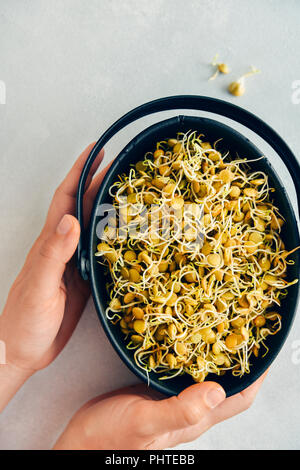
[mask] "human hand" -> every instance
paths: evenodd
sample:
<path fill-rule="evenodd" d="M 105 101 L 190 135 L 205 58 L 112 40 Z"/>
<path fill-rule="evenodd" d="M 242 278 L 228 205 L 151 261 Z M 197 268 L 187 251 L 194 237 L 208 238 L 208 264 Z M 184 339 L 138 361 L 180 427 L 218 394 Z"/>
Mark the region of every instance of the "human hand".
<path fill-rule="evenodd" d="M 90 144 L 77 160 L 69 173 L 57 189 L 52 200 L 45 224 L 40 235 L 35 242 L 29 253 L 22 269 L 12 286 L 3 312 L 0 318 L 0 340 L 6 344 L 6 359 L 7 365 L 0 367 L 8 382 L 15 375 L 20 375 L 25 379 L 36 371 L 45 367 L 53 361 L 63 348 L 69 339 L 81 315 L 89 295 L 89 285 L 81 279 L 72 257 L 77 246 L 80 234 L 80 225 L 74 216 L 77 187 L 82 169 L 94 144 Z M 103 158 L 103 152 L 100 153 L 92 166 L 86 186 L 84 201 L 84 208 L 86 215 L 90 212 L 93 200 L 106 171 L 106 169 L 94 178 L 92 178 Z"/>
<path fill-rule="evenodd" d="M 266 373 L 252 385 L 245 390 L 226 399 L 224 390 L 217 384 L 213 382 L 208 382 L 192 385 L 177 396 L 166 399 L 161 399 L 144 385 L 129 387 L 97 397 L 86 404 L 76 413 L 53 448 L 57 450 L 151 450 L 155 450 L 173 447 L 181 443 L 192 441 L 214 425 L 246 410 L 252 403 L 266 375 Z"/>

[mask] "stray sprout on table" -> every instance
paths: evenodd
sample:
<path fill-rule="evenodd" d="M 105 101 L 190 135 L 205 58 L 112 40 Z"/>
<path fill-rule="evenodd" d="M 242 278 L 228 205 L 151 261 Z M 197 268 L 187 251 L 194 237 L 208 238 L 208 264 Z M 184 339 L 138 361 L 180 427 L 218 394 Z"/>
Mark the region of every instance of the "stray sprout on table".
<path fill-rule="evenodd" d="M 227 64 L 223 63 L 217 63 L 218 55 L 217 53 L 211 64 L 212 66 L 216 68 L 215 72 L 214 73 L 209 79 L 209 80 L 213 80 L 217 77 L 219 73 L 226 74 L 227 74 L 231 71 L 230 70 Z"/>
<path fill-rule="evenodd" d="M 242 76 L 236 81 L 231 82 L 228 87 L 228 91 L 233 95 L 236 96 L 240 96 L 244 95 L 246 89 L 245 88 L 245 78 L 261 72 L 257 69 L 255 67 L 251 67 L 251 70 L 247 73 Z"/>

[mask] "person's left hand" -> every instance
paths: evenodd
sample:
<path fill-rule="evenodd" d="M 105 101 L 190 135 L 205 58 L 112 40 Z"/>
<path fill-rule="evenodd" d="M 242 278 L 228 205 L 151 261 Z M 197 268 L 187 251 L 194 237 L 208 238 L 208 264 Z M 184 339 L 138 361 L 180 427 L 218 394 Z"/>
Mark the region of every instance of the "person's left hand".
<path fill-rule="evenodd" d="M 29 253 L 21 271 L 11 288 L 3 313 L 0 317 L 0 340 L 6 344 L 6 357 L 7 365 L 30 376 L 36 371 L 49 365 L 61 351 L 69 339 L 78 321 L 87 301 L 89 294 L 89 287 L 80 277 L 72 257 L 76 249 L 80 234 L 80 225 L 74 216 L 77 187 L 82 169 L 94 144 L 90 144 L 80 156 L 67 176 L 57 189 L 53 198 L 44 227 Z M 84 201 L 86 218 L 91 208 L 92 202 L 106 171 L 105 169 L 93 179 L 94 174 L 103 158 L 101 151 L 93 165 L 87 182 Z"/>

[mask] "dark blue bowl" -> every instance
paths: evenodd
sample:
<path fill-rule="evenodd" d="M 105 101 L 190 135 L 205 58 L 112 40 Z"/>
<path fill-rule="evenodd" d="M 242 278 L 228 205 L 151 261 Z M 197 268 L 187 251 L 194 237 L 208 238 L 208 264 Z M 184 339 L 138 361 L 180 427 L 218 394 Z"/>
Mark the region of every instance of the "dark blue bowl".
<path fill-rule="evenodd" d="M 281 235 L 288 251 L 299 245 L 299 233 L 297 223 L 292 206 L 283 184 L 266 158 L 261 158 L 262 152 L 246 138 L 231 127 L 215 120 L 202 117 L 179 116 L 156 123 L 144 130 L 129 143 L 119 154 L 108 171 L 95 199 L 89 227 L 80 243 L 78 255 L 79 259 L 79 268 L 83 276 L 89 278 L 94 301 L 99 318 L 107 335 L 113 346 L 127 366 L 140 378 L 165 395 L 176 395 L 195 381 L 187 374 L 164 381 L 159 380 L 160 375 L 152 372 L 148 375 L 134 363 L 133 351 L 127 349 L 123 334 L 120 330 L 119 325 L 114 325 L 106 318 L 105 313 L 109 300 L 105 285 L 108 280 L 104 267 L 99 264 L 94 254 L 99 240 L 96 234 L 96 226 L 101 218 L 97 213 L 98 204 L 111 203 L 109 188 L 116 180 L 118 175 L 128 171 L 131 164 L 141 160 L 145 153 L 154 149 L 157 141 L 176 136 L 177 132 L 186 132 L 190 130 L 196 130 L 205 134 L 205 139 L 213 142 L 222 138 L 220 145 L 222 151 L 230 151 L 232 158 L 236 156 L 245 157 L 250 160 L 260 158 L 249 165 L 253 171 L 262 171 L 268 174 L 270 185 L 276 189 L 274 196 L 274 202 L 279 208 L 286 221 Z M 299 291 L 299 283 L 288 288 L 288 294 L 283 300 L 279 311 L 282 315 L 282 328 L 276 335 L 268 337 L 266 341 L 269 351 L 266 356 L 256 358 L 252 355 L 250 373 L 240 377 L 234 377 L 229 370 L 224 376 L 209 374 L 206 379 L 218 382 L 225 390 L 228 397 L 250 386 L 271 365 L 285 342 L 293 322 L 295 316 Z M 299 251 L 292 255 L 295 264 L 289 266 L 287 280 L 293 280 L 299 276 Z M 82 225 L 82 190 L 84 186 L 85 175 L 83 174 L 78 196 L 78 216 Z M 104 138 L 97 143 L 98 147 L 91 156 L 90 165 L 94 157 L 102 146 Z M 299 166 L 292 161 L 295 170 L 300 175 Z M 233 105 L 226 103 L 231 109 Z M 220 100 L 213 100 L 219 104 Z"/>

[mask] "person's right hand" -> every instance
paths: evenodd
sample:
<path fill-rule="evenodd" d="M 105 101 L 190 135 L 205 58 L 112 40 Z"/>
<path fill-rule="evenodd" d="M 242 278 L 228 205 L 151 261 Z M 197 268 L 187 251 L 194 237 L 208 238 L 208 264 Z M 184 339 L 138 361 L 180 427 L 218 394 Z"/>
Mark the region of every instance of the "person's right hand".
<path fill-rule="evenodd" d="M 249 408 L 253 401 L 266 375 L 266 373 L 245 390 L 229 398 L 225 398 L 225 392 L 219 385 L 213 382 L 208 382 L 192 385 L 177 396 L 166 399 L 162 399 L 149 390 L 148 386 L 140 385 L 126 388 L 100 396 L 90 401 L 77 412 L 53 448 L 57 450 L 125 450 L 140 450 L 161 449 L 173 447 L 181 443 L 194 440 L 211 427 L 219 422 L 227 419 Z"/>

